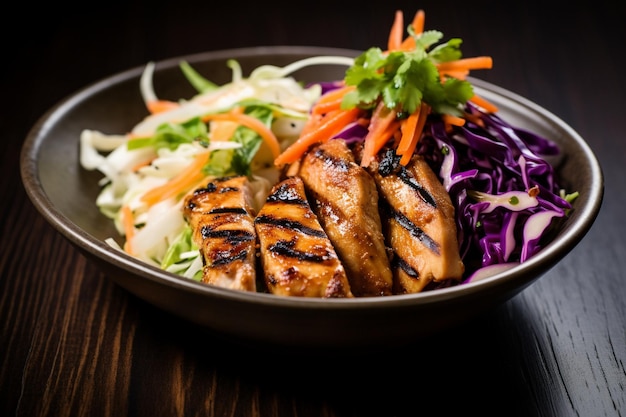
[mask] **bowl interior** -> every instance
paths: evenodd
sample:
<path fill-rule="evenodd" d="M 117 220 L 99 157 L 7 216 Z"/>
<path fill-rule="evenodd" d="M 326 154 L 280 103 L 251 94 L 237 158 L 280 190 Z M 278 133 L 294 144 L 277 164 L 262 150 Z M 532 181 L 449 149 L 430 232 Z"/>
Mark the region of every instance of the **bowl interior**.
<path fill-rule="evenodd" d="M 564 156 L 558 168 L 561 183 L 570 191 L 581 192 L 572 215 L 566 219 L 550 244 L 531 260 L 509 271 L 475 283 L 427 293 L 388 297 L 384 300 L 287 300 L 263 294 L 240 294 L 234 291 L 212 288 L 140 264 L 106 245 L 104 239 L 118 236 L 113 224 L 101 214 L 95 204 L 101 173 L 83 170 L 79 162 L 79 138 L 82 130 L 88 128 L 112 134 L 126 133 L 147 114 L 139 92 L 139 81 L 143 68 L 134 68 L 95 83 L 72 95 L 47 112 L 31 130 L 24 144 L 21 163 L 22 179 L 28 195 L 42 215 L 61 233 L 88 255 L 112 267 L 108 272 L 118 283 L 158 306 L 195 321 L 235 334 L 246 333 L 245 324 L 239 322 L 220 325 L 215 318 L 198 319 L 197 310 L 187 309 L 178 303 L 186 301 L 171 295 L 189 292 L 193 298 L 192 303 L 206 302 L 207 298 L 227 300 L 232 304 L 220 308 L 237 307 L 255 302 L 267 308 L 281 308 L 280 312 L 296 309 L 313 309 L 318 316 L 304 315 L 301 320 L 324 320 L 319 311 L 331 313 L 336 326 L 349 326 L 354 320 L 355 311 L 366 308 L 374 311 L 389 310 L 391 305 L 396 306 L 395 321 L 409 309 L 449 309 L 452 302 L 466 303 L 460 309 L 480 303 L 485 307 L 511 297 L 536 279 L 563 258 L 587 233 L 599 211 L 603 196 L 602 172 L 592 151 L 580 136 L 556 116 L 520 96 L 480 80 L 472 79 L 478 93 L 500 107 L 500 116 L 513 124 L 548 137 L 562 148 Z M 177 65 L 184 59 L 206 78 L 220 84 L 230 81 L 232 73 L 225 61 L 234 58 L 241 64 L 244 76 L 259 65 L 269 64 L 282 66 L 302 58 L 317 55 L 357 56 L 358 51 L 329 48 L 301 47 L 260 47 L 211 52 L 176 58 L 157 63 L 154 78 L 155 91 L 160 98 L 170 99 L 189 98 L 195 93 Z M 306 68 L 294 74 L 295 78 L 304 82 L 337 80 L 343 78 L 345 66 L 320 65 Z M 281 328 L 270 328 L 265 325 L 264 330 L 273 332 L 273 341 L 282 342 L 291 336 L 286 333 L 304 323 L 296 321 Z M 319 340 L 324 330 L 328 342 L 340 332 L 329 332 L 327 323 L 302 343 Z M 389 330 L 397 333 L 406 332 L 411 323 L 404 319 L 403 326 Z M 391 336 L 382 331 L 374 334 L 381 338 Z M 385 327 L 385 315 L 380 326 Z M 408 333 L 420 333 L 414 329 Z"/>

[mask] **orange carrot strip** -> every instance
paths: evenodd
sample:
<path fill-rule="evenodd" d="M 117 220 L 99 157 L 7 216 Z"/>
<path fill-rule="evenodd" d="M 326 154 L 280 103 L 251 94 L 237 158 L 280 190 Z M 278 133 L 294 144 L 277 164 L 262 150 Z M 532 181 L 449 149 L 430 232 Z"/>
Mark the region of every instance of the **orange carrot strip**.
<path fill-rule="evenodd" d="M 321 103 L 312 108 L 311 113 L 314 114 L 325 114 L 332 111 L 338 110 L 341 108 L 342 98 L 339 98 L 334 101 L 330 101 L 323 103 Z"/>
<path fill-rule="evenodd" d="M 297 140 L 286 149 L 275 159 L 274 164 L 278 166 L 294 162 L 302 156 L 312 144 L 329 140 L 333 135 L 337 133 L 348 124 L 355 121 L 358 117 L 361 110 L 357 107 L 349 110 L 339 110 L 329 114 L 323 118 L 319 124 L 315 129 L 308 129 L 306 133 L 301 135 Z"/>
<path fill-rule="evenodd" d="M 144 161 L 140 162 L 132 167 L 131 171 L 133 172 L 137 172 L 142 167 L 150 165 L 152 163 L 153 159 L 151 159 Z"/>
<path fill-rule="evenodd" d="M 449 71 L 440 71 L 441 79 L 442 82 L 445 82 L 446 77 L 450 77 L 455 78 L 461 80 L 465 80 L 469 74 L 469 70 L 463 70 L 451 71 L 447 70 Z"/>
<path fill-rule="evenodd" d="M 396 154 L 401 155 L 405 153 L 408 149 L 411 143 L 416 132 L 416 128 L 419 118 L 420 114 L 421 106 L 416 109 L 416 111 L 409 115 L 409 117 L 401 122 L 401 128 L 402 136 L 400 141 L 396 149 Z"/>
<path fill-rule="evenodd" d="M 400 164 L 404 166 L 407 165 L 413 155 L 418 142 L 421 138 L 427 117 L 430 111 L 430 107 L 426 104 L 422 102 L 419 113 L 419 117 L 412 140 L 407 149 L 402 155 L 400 160 Z"/>
<path fill-rule="evenodd" d="M 360 166 L 367 167 L 389 139 L 394 132 L 387 128 L 396 120 L 396 111 L 393 109 L 388 109 L 385 105 L 383 101 L 380 101 L 376 108 L 373 111 L 371 120 L 368 129 L 369 131 L 364 139 L 364 145 L 363 154 Z"/>
<path fill-rule="evenodd" d="M 412 26 L 416 35 L 418 34 L 422 34 L 424 30 L 425 17 L 425 13 L 423 9 L 419 9 L 414 16 L 414 18 L 412 22 Z"/>
<path fill-rule="evenodd" d="M 148 110 L 151 114 L 155 114 L 163 112 L 174 109 L 179 107 L 179 103 L 166 100 L 157 100 L 155 101 L 151 101 L 146 104 Z"/>
<path fill-rule="evenodd" d="M 300 133 L 300 136 L 303 136 L 316 129 L 321 125 L 323 119 L 328 116 L 328 113 L 326 115 L 318 114 L 312 114 L 306 122 L 303 127 Z M 328 112 L 333 113 L 335 112 Z"/>
<path fill-rule="evenodd" d="M 333 102 L 338 98 L 342 99 L 345 94 L 353 90 L 357 87 L 353 85 L 347 85 L 345 86 L 339 87 L 330 91 L 329 91 L 324 94 L 318 99 L 314 105 L 314 107 L 320 104 L 327 102 Z"/>
<path fill-rule="evenodd" d="M 349 86 L 341 87 L 334 90 L 330 91 L 319 98 L 312 108 L 312 114 L 323 114 L 336 109 L 340 108 L 341 103 L 345 95 L 350 92 L 356 89 L 356 87 L 351 85 Z"/>
<path fill-rule="evenodd" d="M 442 120 L 447 124 L 457 126 L 462 126 L 465 124 L 466 120 L 460 117 L 451 115 L 449 114 L 443 114 L 442 116 Z"/>
<path fill-rule="evenodd" d="M 124 246 L 124 251 L 131 255 L 133 254 L 132 245 L 132 241 L 134 237 L 135 233 L 134 221 L 134 217 L 133 213 L 131 209 L 128 205 L 124 205 L 121 209 L 122 221 L 123 228 L 126 240 Z"/>
<path fill-rule="evenodd" d="M 269 128 L 262 122 L 260 120 L 248 115 L 234 111 L 234 112 L 211 114 L 203 116 L 202 120 L 205 122 L 213 120 L 233 121 L 238 123 L 257 132 L 265 141 L 276 158 L 280 153 L 280 145 L 278 140 L 270 128 Z"/>
<path fill-rule="evenodd" d="M 498 111 L 498 107 L 485 99 L 475 94 L 470 99 L 470 101 L 477 105 L 481 107 L 486 111 L 490 113 L 494 113 Z"/>
<path fill-rule="evenodd" d="M 477 115 L 472 113 L 468 113 L 466 112 L 464 117 L 466 120 L 471 122 L 479 126 L 484 127 L 484 123 L 482 119 Z"/>
<path fill-rule="evenodd" d="M 395 13 L 394 21 L 391 27 L 388 39 L 388 51 L 394 51 L 399 49 L 403 41 L 402 38 L 404 31 L 403 11 L 397 10 Z"/>
<path fill-rule="evenodd" d="M 488 113 L 496 113 L 498 110 L 498 106 L 492 103 L 481 97 L 474 94 L 470 100 L 473 103 L 483 108 Z"/>
<path fill-rule="evenodd" d="M 425 12 L 420 9 L 416 13 L 411 24 L 413 28 L 415 35 L 423 34 L 424 28 L 425 16 Z M 416 44 L 413 36 L 407 36 L 400 46 L 400 50 L 409 51 L 415 49 Z"/>
<path fill-rule="evenodd" d="M 232 121 L 214 121 L 214 123 L 211 123 L 210 135 L 211 141 L 229 141 L 232 137 L 240 125 L 236 122 Z"/>
<path fill-rule="evenodd" d="M 480 56 L 478 57 L 465 58 L 447 62 L 444 62 L 437 64 L 437 67 L 440 72 L 455 71 L 459 71 L 477 69 L 491 69 L 493 65 L 493 61 L 491 57 L 487 56 Z"/>
<path fill-rule="evenodd" d="M 202 171 L 202 169 L 209 159 L 210 153 L 208 151 L 197 154 L 191 164 L 187 167 L 175 177 L 171 179 L 166 183 L 160 186 L 147 191 L 140 199 L 149 205 L 152 205 L 160 201 L 176 196 L 189 190 L 191 186 L 201 180 L 205 175 Z"/>

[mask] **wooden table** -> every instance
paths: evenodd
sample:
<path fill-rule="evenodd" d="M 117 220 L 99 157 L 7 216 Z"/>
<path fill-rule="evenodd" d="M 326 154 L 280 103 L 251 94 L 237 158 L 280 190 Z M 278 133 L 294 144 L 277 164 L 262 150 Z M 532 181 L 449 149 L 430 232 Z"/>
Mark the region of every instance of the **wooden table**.
<path fill-rule="evenodd" d="M 320 2 L 308 9 L 295 3 L 275 7 L 269 2 L 231 2 L 212 7 L 209 2 L 178 2 L 167 7 L 141 1 L 116 1 L 80 7 L 55 3 L 37 7 L 24 2 L 5 18 L 1 30 L 3 53 L 0 81 L 1 228 L 0 243 L 0 416 L 19 416 L 415 416 L 430 408 L 454 416 L 466 411 L 476 415 L 521 416 L 626 416 L 626 193 L 623 186 L 626 169 L 624 30 L 625 7 L 599 1 L 553 9 L 540 2 L 389 2 Z M 583 241 L 561 263 L 516 297 L 482 316 L 391 356 L 351 362 L 350 352 L 333 357 L 277 351 L 269 352 L 229 345 L 198 328 L 157 309 L 117 286 L 49 226 L 32 206 L 20 183 L 19 152 L 28 130 L 43 113 L 67 95 L 106 76 L 147 62 L 208 50 L 261 45 L 310 45 L 365 49 L 373 45 L 384 47 L 395 9 L 403 9 L 408 20 L 419 7 L 426 11 L 426 28 L 442 30 L 445 38 L 462 37 L 464 56 L 492 55 L 495 68 L 472 74 L 526 97 L 562 118 L 587 140 L 601 162 L 605 176 L 605 199 L 598 219 Z"/>

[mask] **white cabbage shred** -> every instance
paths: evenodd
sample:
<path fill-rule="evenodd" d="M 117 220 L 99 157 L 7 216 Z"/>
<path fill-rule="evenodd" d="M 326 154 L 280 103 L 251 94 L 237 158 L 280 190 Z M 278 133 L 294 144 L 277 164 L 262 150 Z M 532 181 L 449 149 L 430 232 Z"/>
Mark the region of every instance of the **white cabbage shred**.
<path fill-rule="evenodd" d="M 300 60 L 284 67 L 262 66 L 253 71 L 247 79 L 243 77 L 238 63 L 232 60 L 228 62 L 232 72 L 232 81 L 212 91 L 199 94 L 189 99 L 178 99 L 178 106 L 171 110 L 149 115 L 132 127 L 128 133 L 106 133 L 92 129 L 83 130 L 80 137 L 80 163 L 85 170 L 98 170 L 103 176 L 99 184 L 103 188 L 95 201 L 101 212 L 113 221 L 120 236 L 125 234 L 122 216 L 122 207 L 127 206 L 132 210 L 137 228 L 132 241 L 132 255 L 152 265 L 159 266 L 172 242 L 180 235 L 186 224 L 182 214 L 182 199 L 173 197 L 149 206 L 141 198 L 146 192 L 169 181 L 186 168 L 198 153 L 207 151 L 207 147 L 197 143 L 181 144 L 174 150 L 149 146 L 129 150 L 127 144 L 131 137 L 150 137 L 164 123 L 181 123 L 204 114 L 221 112 L 246 99 L 256 99 L 282 107 L 281 115 L 276 117 L 271 128 L 284 149 L 297 138 L 307 119 L 310 108 L 321 94 L 320 85 L 304 87 L 289 75 L 295 71 L 309 65 L 328 64 L 350 66 L 353 62 L 352 58 L 331 56 L 319 56 Z M 272 186 L 278 179 L 279 172 L 274 167 L 271 153 L 262 145 L 252 164 L 252 185 L 255 205 L 259 207 L 265 200 Z M 181 259 L 188 260 L 169 267 L 168 271 L 191 278 L 202 268 L 202 261 L 196 249 L 180 254 Z M 139 92 L 146 104 L 159 100 L 152 83 L 156 64 L 149 61 L 140 79 Z M 209 141 L 208 151 L 241 146 L 237 142 Z M 111 236 L 105 242 L 121 251 L 125 249 Z"/>

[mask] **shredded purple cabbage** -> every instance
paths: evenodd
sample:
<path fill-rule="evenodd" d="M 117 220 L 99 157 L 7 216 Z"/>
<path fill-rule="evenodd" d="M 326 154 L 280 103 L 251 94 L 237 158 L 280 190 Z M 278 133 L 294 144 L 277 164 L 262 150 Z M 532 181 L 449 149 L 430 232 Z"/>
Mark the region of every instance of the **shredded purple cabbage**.
<path fill-rule="evenodd" d="M 484 123 L 484 127 L 468 121 L 464 127 L 455 127 L 452 132 L 447 132 L 441 118 L 433 117 L 429 120 L 417 151 L 426 157 L 448 191 L 455 206 L 461 256 L 466 266 L 468 277 L 478 269 L 498 264 L 522 263 L 532 257 L 545 246 L 554 218 L 564 217 L 572 205 L 562 197 L 555 168 L 544 158 L 558 155 L 560 151 L 556 144 L 537 134 L 512 126 L 495 114 L 485 113 L 468 103 L 467 111 L 475 115 Z M 516 210 L 503 203 L 489 212 L 489 203 L 475 199 L 476 192 L 497 196 L 517 190 L 537 200 L 537 205 Z"/>

